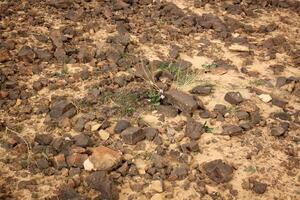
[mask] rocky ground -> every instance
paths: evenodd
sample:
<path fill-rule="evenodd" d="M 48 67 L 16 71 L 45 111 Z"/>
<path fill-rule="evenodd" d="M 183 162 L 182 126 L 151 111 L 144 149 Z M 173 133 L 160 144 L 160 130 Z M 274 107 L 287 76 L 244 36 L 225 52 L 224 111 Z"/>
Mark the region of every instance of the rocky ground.
<path fill-rule="evenodd" d="M 300 163 L 299 156 L 300 128 L 300 2 L 295 0 L 228 0 L 72 0 L 0 0 L 0 199 L 77 199 L 106 199 L 110 200 L 125 199 L 150 200 L 173 199 L 256 199 L 293 200 L 300 199 Z"/>

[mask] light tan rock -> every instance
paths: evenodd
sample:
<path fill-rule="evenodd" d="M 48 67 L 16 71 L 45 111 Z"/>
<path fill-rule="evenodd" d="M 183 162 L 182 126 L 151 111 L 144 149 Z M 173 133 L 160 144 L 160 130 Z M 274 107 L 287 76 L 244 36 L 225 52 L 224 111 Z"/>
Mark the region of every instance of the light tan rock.
<path fill-rule="evenodd" d="M 154 192 L 162 193 L 164 191 L 163 186 L 163 182 L 159 180 L 154 180 L 154 182 L 153 180 L 149 186 L 149 190 L 153 191 Z"/>
<path fill-rule="evenodd" d="M 272 97 L 268 94 L 262 94 L 258 96 L 263 102 L 267 103 L 271 101 L 272 99 Z"/>
<path fill-rule="evenodd" d="M 248 46 L 246 46 L 238 44 L 234 44 L 230 46 L 229 49 L 229 50 L 239 52 L 249 52 L 250 50 Z"/>
<path fill-rule="evenodd" d="M 122 158 L 122 154 L 119 152 L 103 146 L 101 146 L 93 149 L 93 152 L 91 156 L 89 156 L 89 158 L 84 161 L 84 166 L 85 170 L 91 171 L 92 170 L 110 170 L 114 167 L 119 164 Z"/>
<path fill-rule="evenodd" d="M 110 135 L 109 132 L 108 132 L 104 130 L 100 130 L 98 133 L 101 139 L 101 140 L 105 141 L 109 139 Z"/>

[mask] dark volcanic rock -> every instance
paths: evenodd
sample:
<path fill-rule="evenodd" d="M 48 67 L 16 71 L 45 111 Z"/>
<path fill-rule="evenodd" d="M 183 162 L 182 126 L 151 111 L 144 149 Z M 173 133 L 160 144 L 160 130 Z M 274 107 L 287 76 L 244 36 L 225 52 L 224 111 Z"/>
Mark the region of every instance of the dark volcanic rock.
<path fill-rule="evenodd" d="M 279 137 L 277 136 L 279 136 L 283 135 L 286 131 L 286 129 L 283 129 L 285 128 L 278 126 L 274 126 L 276 127 L 271 128 L 271 135 Z"/>
<path fill-rule="evenodd" d="M 180 166 L 175 168 L 174 168 L 172 172 L 171 173 L 169 178 L 172 180 L 182 180 L 187 177 L 188 173 L 188 170 L 186 166 Z"/>
<path fill-rule="evenodd" d="M 222 126 L 224 134 L 232 136 L 235 136 L 243 133 L 243 129 L 240 127 L 236 125 L 225 125 L 223 126 Z"/>
<path fill-rule="evenodd" d="M 199 85 L 195 87 L 190 91 L 190 93 L 195 94 L 202 95 L 200 96 L 205 96 L 211 94 L 212 90 L 212 87 L 211 86 L 207 86 Z"/>
<path fill-rule="evenodd" d="M 123 138 L 124 143 L 133 145 L 140 141 L 144 140 L 146 136 L 144 132 L 140 128 L 136 127 L 130 127 L 126 129 L 121 133 L 122 140 Z"/>
<path fill-rule="evenodd" d="M 82 198 L 73 188 L 66 186 L 64 186 L 60 188 L 58 192 L 58 199 L 69 200 L 82 200 Z"/>
<path fill-rule="evenodd" d="M 191 118 L 189 118 L 186 125 L 186 131 L 185 129 L 186 136 L 190 138 L 191 139 L 195 140 L 199 139 L 204 131 L 202 123 L 198 122 Z"/>
<path fill-rule="evenodd" d="M 169 103 L 176 107 L 183 112 L 190 114 L 197 109 L 199 105 L 198 103 L 193 96 L 190 95 L 180 91 L 173 89 L 170 90 L 164 93 L 167 101 Z"/>
<path fill-rule="evenodd" d="M 119 120 L 116 125 L 114 129 L 115 134 L 116 133 L 120 133 L 127 128 L 131 126 L 130 122 L 126 120 Z"/>
<path fill-rule="evenodd" d="M 227 110 L 226 106 L 221 104 L 216 104 L 214 108 L 214 111 L 218 113 L 219 113 L 224 116 L 226 114 Z"/>
<path fill-rule="evenodd" d="M 224 98 L 227 102 L 233 105 L 237 105 L 243 101 L 243 99 L 242 95 L 238 92 L 230 92 L 226 93 L 226 94 Z"/>
<path fill-rule="evenodd" d="M 203 167 L 207 176 L 212 180 L 217 183 L 223 183 L 227 182 L 231 180 L 233 176 L 233 168 L 220 159 L 216 160 L 214 160 L 209 162 L 205 164 L 204 165 Z"/>
<path fill-rule="evenodd" d="M 272 104 L 279 107 L 284 108 L 288 103 L 288 102 L 278 98 L 274 97 L 272 97 Z"/>
<path fill-rule="evenodd" d="M 256 181 L 255 181 L 251 184 L 254 184 L 252 185 L 252 189 L 255 193 L 259 194 L 262 194 L 266 192 L 267 188 L 267 184 Z"/>
<path fill-rule="evenodd" d="M 52 106 L 50 110 L 50 117 L 54 119 L 57 119 L 66 117 L 70 118 L 74 116 L 75 115 L 77 111 L 75 106 L 70 102 L 66 100 L 61 100 L 56 102 L 55 102 Z"/>
<path fill-rule="evenodd" d="M 147 128 L 143 128 L 143 131 L 146 137 L 146 139 L 152 141 L 158 134 L 158 130 L 154 128 L 150 127 L 145 127 Z"/>
<path fill-rule="evenodd" d="M 50 134 L 38 134 L 40 135 L 36 135 L 35 140 L 34 138 L 35 142 L 36 142 L 41 145 L 48 145 L 52 142 L 53 138 Z"/>
<path fill-rule="evenodd" d="M 34 58 L 35 58 L 35 54 L 31 47 L 27 46 L 23 46 L 18 53 L 18 57 L 23 61 L 26 62 L 33 62 Z"/>
<path fill-rule="evenodd" d="M 74 137 L 75 143 L 77 146 L 83 147 L 87 147 L 89 145 L 90 141 L 90 137 L 88 135 L 84 134 L 81 134 L 77 135 Z"/>
<path fill-rule="evenodd" d="M 98 191 L 101 193 L 100 198 L 101 199 L 114 200 L 118 200 L 119 198 L 119 192 L 117 188 L 113 182 L 110 178 L 106 173 L 107 172 L 100 171 L 96 171 L 98 172 L 93 172 L 91 175 L 86 178 L 86 181 L 89 187 Z"/>

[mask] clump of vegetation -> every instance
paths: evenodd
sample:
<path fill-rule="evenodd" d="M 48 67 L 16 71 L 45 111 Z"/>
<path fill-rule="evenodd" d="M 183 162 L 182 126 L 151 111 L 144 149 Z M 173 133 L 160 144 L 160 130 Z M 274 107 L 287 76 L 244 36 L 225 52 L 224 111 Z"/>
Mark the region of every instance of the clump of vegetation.
<path fill-rule="evenodd" d="M 198 74 L 189 69 L 184 69 L 178 65 L 174 63 L 170 63 L 166 62 L 159 65 L 159 69 L 167 71 L 174 76 L 174 80 L 177 85 L 180 86 L 187 85 L 193 82 Z"/>
<path fill-rule="evenodd" d="M 209 70 L 210 69 L 217 68 L 218 66 L 218 64 L 214 63 L 210 63 L 208 64 L 204 64 L 201 66 L 205 69 Z"/>
<path fill-rule="evenodd" d="M 116 107 L 118 112 L 121 116 L 126 116 L 124 115 L 130 116 L 134 113 L 137 108 L 139 104 L 138 99 L 138 95 L 134 93 L 130 92 L 120 92 L 116 93 L 108 92 L 103 92 L 100 96 L 100 102 L 103 103 L 111 103 Z"/>
<path fill-rule="evenodd" d="M 231 106 L 226 109 L 228 113 L 234 113 L 238 111 L 239 107 L 235 105 L 233 105 Z"/>
<path fill-rule="evenodd" d="M 255 173 L 257 171 L 255 166 L 251 166 L 251 165 L 247 167 L 243 170 L 246 172 L 251 173 Z"/>
<path fill-rule="evenodd" d="M 262 79 L 255 79 L 257 80 L 250 81 L 251 86 L 252 85 L 259 86 L 266 85 L 266 81 Z"/>
<path fill-rule="evenodd" d="M 148 93 L 148 101 L 149 101 L 151 105 L 156 106 L 160 105 L 161 97 L 161 95 L 159 91 L 155 90 L 150 90 Z"/>
<path fill-rule="evenodd" d="M 212 133 L 213 129 L 214 128 L 209 127 L 207 123 L 207 121 L 205 121 L 205 123 L 203 125 L 204 132 L 208 133 Z"/>

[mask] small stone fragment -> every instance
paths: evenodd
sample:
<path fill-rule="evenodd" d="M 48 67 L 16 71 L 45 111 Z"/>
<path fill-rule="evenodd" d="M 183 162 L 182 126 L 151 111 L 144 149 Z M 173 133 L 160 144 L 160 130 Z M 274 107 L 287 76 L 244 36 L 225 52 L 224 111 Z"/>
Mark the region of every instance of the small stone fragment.
<path fill-rule="evenodd" d="M 149 186 L 150 191 L 156 192 L 160 193 L 164 191 L 163 188 L 163 182 L 159 180 L 154 180 L 154 182 L 153 180 Z"/>
<path fill-rule="evenodd" d="M 211 94 L 212 90 L 212 87 L 211 86 L 199 85 L 195 87 L 190 91 L 190 93 L 199 95 L 204 96 Z"/>
<path fill-rule="evenodd" d="M 68 156 L 67 157 L 66 159 L 68 166 L 73 167 L 78 167 L 82 168 L 83 166 L 84 161 L 87 160 L 88 156 L 89 155 L 85 154 L 74 153 Z"/>
<path fill-rule="evenodd" d="M 53 138 L 50 134 L 39 134 L 38 136 L 37 134 L 34 140 L 39 144 L 42 145 L 48 145 L 52 142 Z"/>
<path fill-rule="evenodd" d="M 98 172 L 93 172 L 91 175 L 86 178 L 86 181 L 89 187 L 98 191 L 101 192 L 100 200 L 101 199 L 118 200 L 119 198 L 119 192 L 116 186 L 109 176 L 108 176 L 106 172 L 100 171 L 96 171 Z"/>
<path fill-rule="evenodd" d="M 76 113 L 76 108 L 72 103 L 65 100 L 60 100 L 62 101 L 58 101 L 53 104 L 50 110 L 50 117 L 56 119 L 63 117 L 67 117 L 69 118 L 73 117 Z"/>
<path fill-rule="evenodd" d="M 229 50 L 239 52 L 249 52 L 250 50 L 248 46 L 246 46 L 238 44 L 234 44 L 230 46 L 229 49 Z"/>
<path fill-rule="evenodd" d="M 53 161 L 54 167 L 58 169 L 59 170 L 65 167 L 67 167 L 67 165 L 64 154 L 59 154 L 53 158 Z"/>
<path fill-rule="evenodd" d="M 146 138 L 147 140 L 152 141 L 158 134 L 158 130 L 154 128 L 150 127 L 145 127 L 147 128 L 143 128 L 143 131 L 146 136 Z"/>
<path fill-rule="evenodd" d="M 90 137 L 88 135 L 84 134 L 81 134 L 77 135 L 74 137 L 75 143 L 77 146 L 82 147 L 87 147 L 89 145 L 90 141 Z"/>
<path fill-rule="evenodd" d="M 136 127 L 130 127 L 128 128 L 121 133 L 121 136 L 124 142 L 124 143 L 133 145 L 145 139 L 145 137 L 146 137 L 144 132 L 140 128 Z"/>
<path fill-rule="evenodd" d="M 226 94 L 224 98 L 227 102 L 233 105 L 237 105 L 243 101 L 243 99 L 242 95 L 238 92 L 230 92 L 226 93 Z"/>
<path fill-rule="evenodd" d="M 271 129 L 271 135 L 278 137 L 284 134 L 286 131 L 283 127 L 277 126 L 272 128 Z"/>
<path fill-rule="evenodd" d="M 260 194 L 262 194 L 266 192 L 267 188 L 267 184 L 256 181 L 255 181 L 251 184 L 253 184 L 252 189 L 255 193 Z"/>
<path fill-rule="evenodd" d="M 198 108 L 199 106 L 198 102 L 196 101 L 194 97 L 190 95 L 175 89 L 172 89 L 168 91 L 164 93 L 164 94 L 166 98 L 167 102 L 171 104 L 183 112 L 190 114 Z"/>
<path fill-rule="evenodd" d="M 94 170 L 110 170 L 115 167 L 120 163 L 122 157 L 120 152 L 119 152 L 103 146 L 99 146 L 101 147 L 97 147 L 92 150 L 93 152 L 91 156 L 86 160 L 84 162 L 84 168 L 89 171 L 91 170 L 91 168 Z M 93 167 L 91 167 L 91 163 L 92 163 Z"/>
<path fill-rule="evenodd" d="M 116 133 L 120 133 L 124 130 L 131 126 L 130 122 L 126 120 L 119 120 L 116 125 L 114 129 L 115 134 Z"/>
<path fill-rule="evenodd" d="M 257 96 L 264 102 L 267 103 L 271 101 L 272 99 L 272 97 L 268 94 L 262 94 Z"/>
<path fill-rule="evenodd" d="M 198 122 L 191 118 L 189 118 L 187 122 L 185 132 L 187 137 L 191 138 L 189 139 L 198 140 L 201 136 L 203 132 L 204 132 L 202 123 Z"/>
<path fill-rule="evenodd" d="M 207 176 L 212 180 L 217 183 L 223 183 L 227 182 L 231 180 L 233 176 L 233 168 L 220 159 L 218 159 L 209 162 L 205 164 L 204 165 L 203 167 Z"/>
<path fill-rule="evenodd" d="M 236 125 L 229 125 L 231 124 L 222 126 L 224 134 L 232 136 L 235 136 L 243 133 L 243 129 L 240 127 Z"/>
<path fill-rule="evenodd" d="M 104 130 L 101 129 L 98 133 L 100 137 L 101 140 L 105 141 L 109 139 L 110 135 L 108 131 Z"/>

